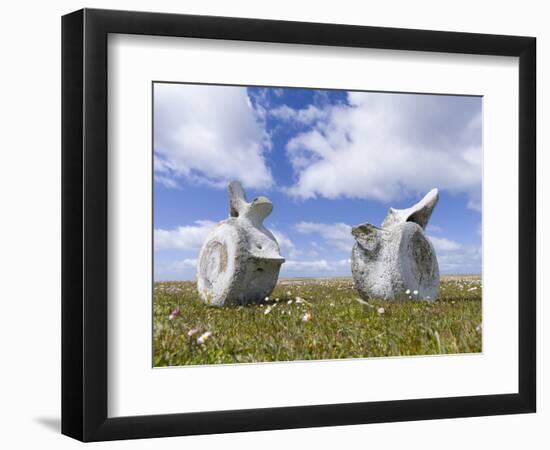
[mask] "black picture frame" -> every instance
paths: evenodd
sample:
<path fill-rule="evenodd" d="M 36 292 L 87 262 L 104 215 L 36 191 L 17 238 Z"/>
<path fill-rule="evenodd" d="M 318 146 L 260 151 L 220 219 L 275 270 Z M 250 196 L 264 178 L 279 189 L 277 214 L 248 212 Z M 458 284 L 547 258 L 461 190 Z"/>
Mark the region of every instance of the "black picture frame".
<path fill-rule="evenodd" d="M 536 38 L 530 37 L 463 33 L 235 18 L 84 9 L 64 16 L 62 20 L 62 433 L 83 441 L 91 441 L 341 425 L 535 412 L 536 406 L 536 61 Z M 519 392 L 488 395 L 288 407 L 108 418 L 107 297 L 107 197 L 107 37 L 109 33 L 183 37 L 402 50 L 509 56 L 519 57 L 519 290 L 517 294 L 519 311 Z"/>

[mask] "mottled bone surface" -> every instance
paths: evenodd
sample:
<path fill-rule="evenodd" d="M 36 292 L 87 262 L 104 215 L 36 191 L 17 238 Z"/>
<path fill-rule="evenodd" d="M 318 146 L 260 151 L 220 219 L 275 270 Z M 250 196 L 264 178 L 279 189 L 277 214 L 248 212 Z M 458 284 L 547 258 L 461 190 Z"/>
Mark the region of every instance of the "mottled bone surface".
<path fill-rule="evenodd" d="M 351 267 L 355 287 L 363 299 L 377 298 L 387 300 L 402 300 L 419 299 L 432 300 L 437 298 L 440 280 L 438 264 L 434 248 L 424 233 L 426 227 L 439 198 L 437 189 L 433 189 L 420 201 L 410 208 L 399 210 L 391 207 L 380 228 L 367 223 L 352 228 L 352 234 L 357 242 L 353 246 Z"/>
<path fill-rule="evenodd" d="M 216 225 L 205 241 L 200 252 L 197 273 L 198 289 L 201 299 L 208 304 L 216 306 L 258 303 L 271 293 L 277 282 L 280 268 L 285 259 L 280 256 L 278 243 L 272 233 L 263 225 L 263 221 L 272 211 L 273 205 L 266 197 L 259 197 L 248 203 L 243 189 L 239 182 L 233 181 L 228 186 L 229 195 L 230 217 Z"/>

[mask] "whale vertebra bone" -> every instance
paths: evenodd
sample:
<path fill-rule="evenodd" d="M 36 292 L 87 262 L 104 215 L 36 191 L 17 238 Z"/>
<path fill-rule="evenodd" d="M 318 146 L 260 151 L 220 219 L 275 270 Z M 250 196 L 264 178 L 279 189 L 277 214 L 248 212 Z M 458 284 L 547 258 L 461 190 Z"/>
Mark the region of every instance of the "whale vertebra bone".
<path fill-rule="evenodd" d="M 258 303 L 271 294 L 277 282 L 280 268 L 285 259 L 280 256 L 278 243 L 272 233 L 263 225 L 263 221 L 272 211 L 274 205 L 265 197 L 257 197 L 251 203 L 247 201 L 244 190 L 239 182 L 233 181 L 228 185 L 230 212 L 230 217 L 218 223 L 204 242 L 198 260 L 197 286 L 201 299 L 209 305 L 220 306 L 234 304 L 243 304 Z"/>
<path fill-rule="evenodd" d="M 380 228 L 368 223 L 352 227 L 352 234 L 356 241 L 352 250 L 351 267 L 355 287 L 364 300 L 375 298 L 386 300 L 407 300 L 416 299 L 435 300 L 438 295 L 440 280 L 438 264 L 434 248 L 424 233 L 426 227 L 439 198 L 438 189 L 433 189 L 425 197 L 412 207 L 400 210 L 391 207 Z"/>

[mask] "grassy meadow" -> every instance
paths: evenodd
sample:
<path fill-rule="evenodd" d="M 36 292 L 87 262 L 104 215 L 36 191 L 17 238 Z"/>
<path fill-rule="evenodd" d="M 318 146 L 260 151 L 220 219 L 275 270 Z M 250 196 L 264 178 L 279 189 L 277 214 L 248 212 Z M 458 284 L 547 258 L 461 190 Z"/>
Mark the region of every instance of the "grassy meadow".
<path fill-rule="evenodd" d="M 439 300 L 430 302 L 413 300 L 406 302 L 392 303 L 379 301 L 361 302 L 353 286 L 351 278 L 313 279 L 281 279 L 269 299 L 261 305 L 217 308 L 205 305 L 199 300 L 195 282 L 157 282 L 154 287 L 153 322 L 153 338 L 154 366 L 168 366 L 303 360 L 309 360 L 482 352 L 482 284 L 479 276 L 456 276 L 442 277 Z"/>

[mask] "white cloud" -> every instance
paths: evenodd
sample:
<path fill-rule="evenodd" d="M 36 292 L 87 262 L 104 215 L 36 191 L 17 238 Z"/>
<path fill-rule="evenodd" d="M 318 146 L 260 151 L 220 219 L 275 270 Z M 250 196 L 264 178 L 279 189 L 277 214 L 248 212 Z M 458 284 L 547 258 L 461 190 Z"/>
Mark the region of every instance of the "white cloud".
<path fill-rule="evenodd" d="M 264 153 L 270 149 L 271 141 L 261 117 L 254 108 L 244 87 L 211 86 L 157 83 L 154 89 L 154 129 L 155 171 L 163 177 L 157 180 L 172 188 L 180 176 L 197 183 L 204 183 L 218 187 L 224 187 L 229 179 L 239 179 L 246 188 L 270 188 L 273 183 L 272 175 L 264 160 Z"/>
<path fill-rule="evenodd" d="M 429 223 L 426 229 L 426 231 L 431 232 L 436 232 L 438 233 L 443 231 L 443 228 L 439 226 Z"/>
<path fill-rule="evenodd" d="M 325 249 L 316 242 L 315 241 L 311 241 L 310 243 L 309 241 L 309 247 L 306 253 L 311 257 L 318 258 L 321 254 L 321 253 L 325 251 Z"/>
<path fill-rule="evenodd" d="M 306 108 L 299 110 L 291 108 L 286 105 L 283 105 L 271 110 L 270 113 L 273 117 L 286 121 L 293 121 L 306 125 L 327 117 L 328 111 L 324 109 L 320 109 L 313 105 L 310 105 Z"/>
<path fill-rule="evenodd" d="M 284 275 L 300 274 L 302 276 L 306 275 L 313 276 L 326 275 L 324 276 L 333 275 L 344 275 L 349 273 L 351 261 L 348 259 L 344 259 L 332 261 L 328 261 L 324 259 L 319 259 L 317 260 L 302 261 L 298 260 L 290 260 L 285 262 L 282 267 L 281 272 Z"/>
<path fill-rule="evenodd" d="M 298 257 L 302 253 L 296 247 L 290 238 L 285 234 L 277 230 L 271 230 L 271 231 L 277 241 L 279 245 L 281 255 L 285 258 L 289 258 L 293 259 Z"/>
<path fill-rule="evenodd" d="M 310 222 L 299 222 L 294 227 L 296 231 L 305 234 L 317 234 L 324 239 L 327 244 L 340 250 L 348 252 L 351 251 L 354 242 L 353 237 L 351 234 L 351 226 L 344 223 L 336 223 L 330 224 Z"/>
<path fill-rule="evenodd" d="M 209 232 L 216 223 L 208 220 L 199 220 L 194 222 L 195 225 L 180 226 L 172 230 L 156 229 L 154 231 L 154 246 L 155 250 L 171 249 L 186 250 L 197 250 L 201 247 Z"/>
<path fill-rule="evenodd" d="M 438 252 L 446 252 L 458 250 L 463 246 L 461 244 L 455 241 L 442 237 L 437 237 L 429 235 L 428 238 L 432 243 L 437 253 Z"/>
<path fill-rule="evenodd" d="M 468 194 L 470 207 L 479 209 L 481 184 L 481 120 L 479 99 L 460 97 L 349 92 L 347 104 L 327 105 L 320 109 L 311 106 L 302 110 L 280 109 L 279 117 L 305 122 L 307 117 L 314 124 L 311 128 L 297 135 L 288 142 L 287 151 L 298 181 L 286 190 L 292 196 L 305 199 L 317 197 L 336 198 L 344 197 L 372 199 L 385 202 L 423 193 L 435 187 L 453 192 Z"/>
<path fill-rule="evenodd" d="M 195 269 L 197 266 L 197 259 L 187 258 L 182 260 L 176 261 L 172 264 L 171 269 L 178 271 L 176 270 Z"/>
<path fill-rule="evenodd" d="M 451 274 L 475 273 L 477 274 L 481 273 L 481 262 L 482 254 L 480 247 L 465 245 L 447 238 L 428 235 L 428 237 L 434 246 L 436 253 L 440 270 L 442 273 Z"/>
<path fill-rule="evenodd" d="M 475 198 L 472 198 L 468 201 L 467 206 L 469 208 L 479 212 L 482 212 L 482 207 L 481 200 L 480 196 L 476 195 Z"/>
<path fill-rule="evenodd" d="M 462 246 L 459 250 L 448 252 L 437 252 L 439 266 L 442 273 L 453 274 L 460 274 L 471 273 L 480 274 L 481 270 L 482 254 L 481 247 L 469 246 Z"/>
<path fill-rule="evenodd" d="M 161 175 L 157 173 L 155 173 L 154 177 L 154 181 L 168 188 L 178 188 L 178 184 L 176 180 L 167 176 Z"/>
<path fill-rule="evenodd" d="M 155 259 L 154 275 L 156 281 L 181 280 L 192 280 L 196 278 L 197 259 L 193 258 L 183 258 L 185 259 L 171 260 L 160 260 Z"/>

